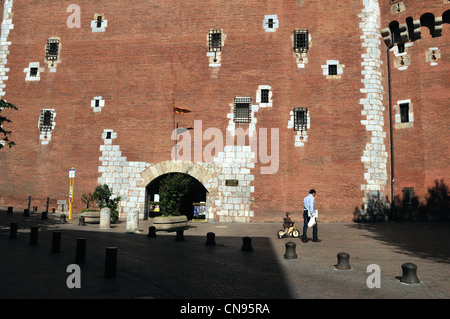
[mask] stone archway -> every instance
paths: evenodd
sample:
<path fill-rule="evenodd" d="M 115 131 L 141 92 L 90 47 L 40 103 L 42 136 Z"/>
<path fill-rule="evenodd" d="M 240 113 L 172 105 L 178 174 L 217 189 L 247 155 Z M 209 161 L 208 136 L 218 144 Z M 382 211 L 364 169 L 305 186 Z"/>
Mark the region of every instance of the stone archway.
<path fill-rule="evenodd" d="M 209 181 L 213 178 L 213 174 L 208 172 L 208 169 L 198 164 L 192 162 L 177 160 L 168 160 L 150 166 L 140 173 L 142 180 L 136 185 L 139 187 L 146 187 L 153 181 L 163 175 L 171 173 L 184 173 L 194 178 L 204 186 L 207 192 L 206 199 L 206 204 L 207 214 L 206 219 L 214 218 L 215 209 L 213 203 L 217 196 L 218 190 L 212 186 Z"/>

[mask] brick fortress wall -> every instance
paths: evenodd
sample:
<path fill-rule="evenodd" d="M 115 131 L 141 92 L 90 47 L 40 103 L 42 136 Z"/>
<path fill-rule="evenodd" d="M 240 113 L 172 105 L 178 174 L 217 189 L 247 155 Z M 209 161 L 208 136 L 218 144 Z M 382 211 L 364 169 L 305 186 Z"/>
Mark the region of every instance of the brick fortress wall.
<path fill-rule="evenodd" d="M 349 4 L 327 3 L 326 13 L 322 1 L 277 1 L 263 5 L 257 1 L 235 2 L 212 1 L 184 4 L 128 1 L 126 6 L 104 2 L 77 1 L 81 11 L 81 28 L 69 28 L 66 23 L 68 2 L 52 1 L 36 4 L 15 1 L 12 8 L 14 29 L 8 34 L 9 52 L 5 66 L 9 69 L 4 98 L 19 107 L 19 111 L 6 113 L 14 121 L 10 126 L 16 146 L 2 152 L 0 160 L 2 172 L 0 205 L 25 207 L 29 195 L 41 207 L 48 196 L 54 201 L 68 199 L 68 168 L 76 167 L 74 210 L 82 210 L 81 193 L 92 191 L 100 183 L 107 183 L 122 197 L 121 208 L 123 213 L 135 209 L 141 212 L 145 209 L 145 187 L 151 180 L 168 172 L 179 171 L 188 173 L 203 183 L 209 192 L 207 203 L 209 220 L 244 222 L 253 221 L 280 221 L 286 210 L 301 213 L 301 202 L 311 187 L 317 190 L 317 205 L 322 221 L 349 221 L 355 212 L 368 207 L 368 196 L 375 194 L 382 198 L 389 194 L 389 141 L 384 44 L 379 31 L 389 20 L 390 6 L 375 0 L 356 1 Z M 278 128 L 278 141 L 267 152 L 273 151 L 272 163 L 263 163 L 257 150 L 241 145 L 224 147 L 209 161 L 194 151 L 190 159 L 193 163 L 176 163 L 171 153 L 174 142 L 170 138 L 173 127 L 172 93 L 178 106 L 192 109 L 192 113 L 176 116 L 180 127 L 192 127 L 201 120 L 201 129 L 191 133 L 193 151 L 195 134 L 201 138 L 208 128 L 217 128 L 224 134 L 240 127 L 258 135 L 263 127 L 268 130 L 268 146 L 277 136 L 271 129 Z M 417 146 L 426 151 L 415 153 L 408 147 L 400 147 L 401 133 L 409 135 L 405 128 L 395 139 L 399 151 L 414 154 L 407 169 L 417 168 L 417 175 L 397 168 L 397 176 L 423 190 L 422 177 L 428 182 L 443 175 L 441 167 L 446 163 L 438 154 L 441 148 L 423 143 Z M 414 105 L 414 129 L 421 141 L 434 135 L 440 118 L 427 113 L 431 123 L 419 127 L 420 118 L 416 111 L 430 95 L 443 103 L 437 89 L 431 85 L 416 99 L 418 88 L 436 73 L 430 72 L 411 87 L 411 80 L 404 80 L 413 95 L 404 98 L 402 86 L 393 86 L 393 101 L 411 99 Z M 248 124 L 234 124 L 233 119 L 233 102 L 236 97 L 251 97 L 252 121 Z M 294 54 L 293 47 L 293 29 L 308 29 L 309 50 L 305 53 Z M 307 130 L 301 133 L 293 130 L 293 108 L 308 108 Z M 53 66 L 45 60 L 46 42 L 53 37 L 60 40 L 60 54 Z M 214 56 L 208 49 L 208 32 L 212 29 L 222 30 L 222 49 Z M 51 131 L 41 134 L 39 123 L 43 109 L 53 112 Z M 274 163 L 276 157 L 279 163 L 275 174 L 262 174 L 261 170 Z M 261 103 L 262 88 L 269 90 L 270 103 Z M 441 49 L 441 65 L 445 70 L 445 46 L 436 45 Z M 238 180 L 238 187 L 226 186 L 226 180 Z M 103 20 L 102 28 L 96 28 L 95 22 L 99 14 Z M 329 75 L 329 65 L 336 65 L 336 75 Z M 38 78 L 29 74 L 31 68 L 37 68 Z M 435 113 L 441 116 L 446 112 L 436 106 Z M 210 141 L 201 141 L 203 151 Z M 268 28 L 269 18 L 274 24 Z"/>

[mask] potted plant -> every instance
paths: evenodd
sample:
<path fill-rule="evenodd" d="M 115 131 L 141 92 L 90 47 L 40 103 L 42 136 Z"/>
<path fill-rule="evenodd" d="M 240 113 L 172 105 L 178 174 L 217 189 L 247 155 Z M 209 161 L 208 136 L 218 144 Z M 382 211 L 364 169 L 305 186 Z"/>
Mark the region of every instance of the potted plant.
<path fill-rule="evenodd" d="M 153 220 L 153 224 L 157 230 L 171 231 L 184 228 L 187 226 L 187 216 L 182 215 L 181 209 L 182 201 L 189 191 L 192 184 L 191 176 L 179 173 L 174 173 L 172 174 L 167 174 L 161 182 L 159 191 L 160 199 L 160 207 L 162 215 L 154 218 Z"/>
<path fill-rule="evenodd" d="M 83 194 L 81 200 L 87 205 L 87 209 L 82 212 L 81 216 L 83 216 L 86 222 L 96 223 L 100 223 L 100 211 L 102 208 L 107 207 L 111 209 L 111 222 L 113 223 L 117 222 L 118 218 L 119 207 L 120 197 L 114 197 L 112 191 L 108 185 L 104 184 L 96 187 L 93 193 Z M 94 202 L 95 200 L 99 210 L 93 210 L 89 209 L 90 203 Z"/>

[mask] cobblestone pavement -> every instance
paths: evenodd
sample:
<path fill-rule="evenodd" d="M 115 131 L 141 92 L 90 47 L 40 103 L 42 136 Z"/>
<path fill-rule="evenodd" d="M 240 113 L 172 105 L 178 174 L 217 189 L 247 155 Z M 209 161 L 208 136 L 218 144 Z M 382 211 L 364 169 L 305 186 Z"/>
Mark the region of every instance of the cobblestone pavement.
<path fill-rule="evenodd" d="M 106 299 L 223 299 L 244 300 L 295 299 L 446 299 L 450 298 L 450 223 L 377 223 L 369 224 L 339 223 L 319 224 L 319 236 L 323 241 L 303 243 L 297 238 L 277 239 L 276 234 L 282 223 L 229 224 L 224 223 L 190 222 L 184 233 L 184 241 L 175 241 L 176 234 L 172 232 L 157 232 L 156 238 L 146 237 L 152 221 L 140 221 L 138 233 L 126 233 L 126 221 L 122 221 L 108 229 L 99 229 L 98 223 L 78 227 L 78 214 L 64 224 L 59 223 L 59 215 L 50 213 L 47 220 L 40 219 L 40 214 L 23 217 L 21 213 L 7 214 L 4 210 L 0 213 L 0 299 L 57 299 L 61 298 Z M 75 264 L 76 238 L 86 238 L 86 261 L 80 264 L 81 276 L 81 288 L 68 288 L 67 279 L 72 273 L 66 269 L 71 264 Z M 117 271 L 115 278 L 105 278 L 105 247 L 117 247 Z M 402 276 L 401 265 L 407 262 L 415 263 L 418 268 L 417 275 L 421 282 L 413 285 L 401 283 L 397 277 Z M 367 272 L 367 266 L 377 264 L 381 271 L 381 288 L 368 288 L 367 281 L 372 272 Z M 351 270 L 335 270 L 338 252 L 347 252 L 350 256 Z M 53 231 L 61 231 L 61 249 L 59 253 L 51 253 Z M 287 242 L 294 242 L 297 259 L 284 259 Z M 30 245 L 30 226 L 39 226 L 38 241 L 36 245 Z M 18 222 L 17 239 L 9 239 L 11 222 Z M 243 240 L 246 236 L 251 238 L 252 251 L 241 251 Z M 215 246 L 205 246 L 207 232 L 215 232 Z"/>

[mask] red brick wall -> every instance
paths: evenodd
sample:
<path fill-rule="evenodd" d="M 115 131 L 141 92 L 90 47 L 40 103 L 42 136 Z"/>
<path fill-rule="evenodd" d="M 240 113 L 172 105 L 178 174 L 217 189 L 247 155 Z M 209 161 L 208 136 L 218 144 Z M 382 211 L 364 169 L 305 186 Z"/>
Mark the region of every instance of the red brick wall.
<path fill-rule="evenodd" d="M 108 1 L 78 1 L 81 11 L 81 28 L 69 29 L 66 24 L 68 2 L 46 0 L 38 3 L 14 2 L 14 27 L 8 40 L 12 42 L 8 58 L 9 78 L 6 82 L 6 99 L 18 107 L 20 111 L 7 113 L 14 122 L 10 124 L 17 147 L 1 151 L 0 206 L 26 206 L 28 195 L 33 197 L 32 206 L 43 206 L 45 198 L 68 199 L 68 168 L 76 167 L 74 210 L 85 208 L 79 199 L 83 192 L 93 191 L 97 184 L 101 139 L 103 129 L 114 129 L 118 136 L 115 142 L 128 160 L 155 163 L 170 159 L 172 122 L 171 99 L 175 93 L 177 105 L 191 109 L 192 113 L 178 116 L 179 126 L 192 126 L 194 120 L 203 120 L 203 128 L 216 127 L 225 132 L 228 122 L 229 105 L 236 96 L 251 96 L 254 104 L 258 85 L 272 85 L 273 107 L 256 111 L 257 128 L 279 128 L 279 170 L 275 175 L 261 175 L 259 164 L 254 168 L 254 221 L 280 221 L 286 211 L 301 213 L 301 203 L 311 187 L 317 190 L 316 204 L 323 221 L 351 220 L 356 207 L 361 207 L 363 197 L 364 169 L 361 156 L 369 136 L 361 124 L 361 46 L 359 22 L 363 1 L 353 1 L 349 4 L 317 1 L 260 1 L 232 2 L 228 1 L 174 2 Z M 448 69 L 448 25 L 445 25 L 442 38 L 424 39 L 415 42 L 411 50 L 414 63 L 407 71 L 393 73 L 393 99 L 412 98 L 415 109 L 414 129 L 396 133 L 397 193 L 403 183 L 426 184 L 443 175 L 443 167 L 447 162 L 443 147 L 448 139 L 448 129 L 443 134 L 446 100 L 443 76 Z M 311 119 L 308 139 L 303 147 L 294 147 L 294 131 L 287 128 L 290 110 L 295 107 L 308 107 Z M 206 40 L 208 29 L 221 28 L 227 36 L 222 51 L 221 67 L 216 75 L 208 63 Z M 309 29 L 311 44 L 305 69 L 297 69 L 290 38 L 295 28 Z M 49 145 L 40 145 L 38 124 L 39 115 L 42 108 L 55 108 L 56 124 Z M 61 37 L 61 62 L 51 74 L 44 62 L 45 45 L 50 36 Z M 337 60 L 346 66 L 340 79 L 327 79 L 321 72 L 327 60 Z M 26 82 L 23 70 L 32 61 L 39 61 L 45 69 L 39 82 Z M 423 49 L 438 45 L 443 55 L 436 70 L 424 63 Z M 89 25 L 95 13 L 103 13 L 108 25 L 105 33 L 93 33 Z M 262 27 L 264 15 L 277 14 L 281 24 L 275 33 L 265 33 Z M 89 103 L 95 96 L 102 96 L 106 103 L 101 112 L 94 113 Z M 390 8 L 380 1 L 383 26 L 390 22 Z M 401 140 L 412 138 L 416 144 L 403 146 Z M 388 132 L 388 115 L 386 107 L 384 131 Z M 436 3 L 436 13 L 448 6 Z M 409 164 L 402 164 L 406 156 Z M 390 187 L 387 179 L 386 195 Z"/>

